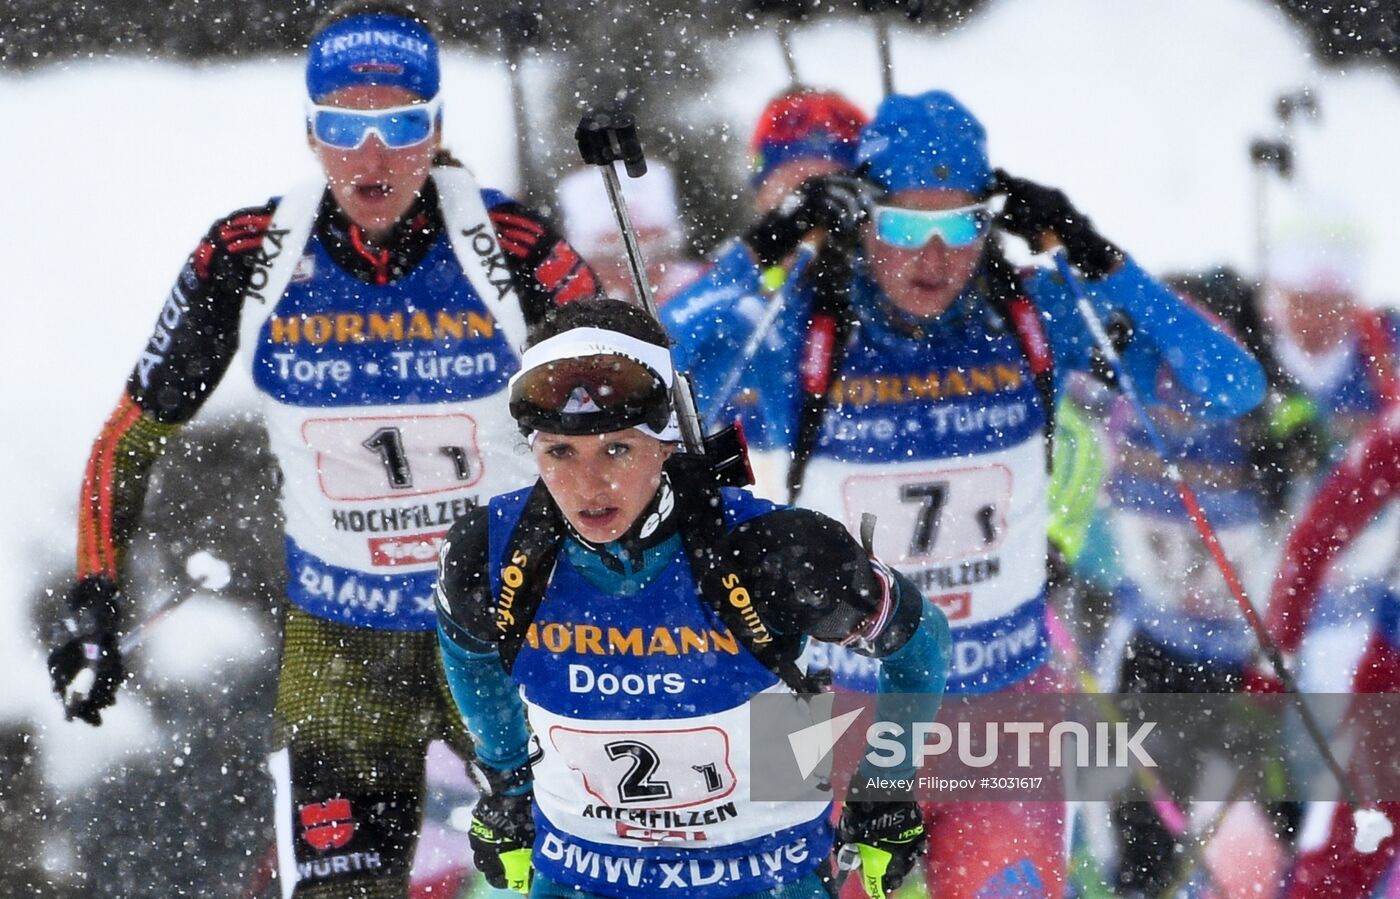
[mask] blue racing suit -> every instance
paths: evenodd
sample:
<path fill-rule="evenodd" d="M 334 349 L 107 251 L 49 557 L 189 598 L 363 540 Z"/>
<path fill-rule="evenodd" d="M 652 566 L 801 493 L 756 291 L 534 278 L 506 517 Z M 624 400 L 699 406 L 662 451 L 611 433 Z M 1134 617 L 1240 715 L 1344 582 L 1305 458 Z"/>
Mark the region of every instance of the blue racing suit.
<path fill-rule="evenodd" d="M 948 616 L 954 641 L 948 692 L 972 693 L 1002 690 L 1035 672 L 1050 655 L 1044 620 L 1047 473 L 1045 451 L 1047 409 L 1032 375 L 1024 342 L 985 294 L 987 280 L 976 276 L 943 314 L 931 320 L 913 320 L 897 310 L 882 293 L 858 255 L 851 288 L 854 328 L 805 477 L 800 502 L 858 529 L 862 512 L 876 513 L 875 552 L 910 578 Z M 1156 400 L 1156 373 L 1165 364 L 1180 387 L 1182 408 L 1210 420 L 1235 418 L 1261 402 L 1265 376 L 1248 351 L 1126 257 L 1116 271 L 1085 286 L 1101 319 L 1122 312 L 1133 327 L 1123 360 L 1148 401 Z M 726 250 L 706 276 L 668 303 L 661 316 L 678 345 L 678 362 L 694 379 L 702 408 L 712 406 L 763 307 L 757 291 L 758 272 L 742 243 Z M 800 278 L 780 295 L 784 308 L 740 379 L 744 402 L 733 407 L 750 431 L 758 471 L 784 467 L 801 407 L 800 366 L 814 294 Z M 1061 392 L 1067 373 L 1091 366 L 1094 342 L 1075 307 L 1074 293 L 1056 272 L 1035 268 L 1020 274 L 1021 287 L 1038 312 L 1053 360 L 1055 390 Z M 879 665 L 870 660 L 839 657 L 833 650 L 820 661 L 831 662 L 838 684 L 870 690 Z"/>
<path fill-rule="evenodd" d="M 501 773 L 525 768 L 527 761 L 527 717 L 540 757 L 530 760 L 534 799 L 536 895 L 544 895 L 551 884 L 570 884 L 592 896 L 654 896 L 674 887 L 697 899 L 742 896 L 789 885 L 803 889 L 783 895 L 825 896 L 816 876 L 833 847 L 828 803 L 752 799 L 750 723 L 753 697 L 789 689 L 731 632 L 704 597 L 678 532 L 632 555 L 618 543 L 588 548 L 571 536 L 564 537 L 541 600 L 512 665 L 498 652 L 495 596 L 509 596 L 514 607 L 524 558 L 509 542 L 523 516 L 529 490 L 496 497 L 455 524 L 443 552 L 439 594 L 439 636 L 448 682 L 477 743 L 477 762 Z M 879 692 L 918 694 L 917 720 L 932 720 L 941 698 L 948 646 L 947 622 L 905 580 L 896 579 L 886 595 L 891 607 L 869 650 L 885 660 Z M 814 513 L 782 509 L 739 489 L 721 491 L 729 553 L 758 533 L 764 520 L 816 521 Z M 754 606 L 766 620 L 806 621 L 810 594 L 791 586 L 802 572 L 781 573 L 789 588 L 753 591 Z M 812 563 L 810 583 L 842 583 L 841 567 L 829 553 Z M 799 623 L 792 632 L 832 639 L 844 636 Z M 866 555 L 834 523 L 827 524 L 863 563 Z M 758 544 L 739 557 L 764 556 L 772 547 Z M 842 593 L 833 609 L 856 601 Z"/>

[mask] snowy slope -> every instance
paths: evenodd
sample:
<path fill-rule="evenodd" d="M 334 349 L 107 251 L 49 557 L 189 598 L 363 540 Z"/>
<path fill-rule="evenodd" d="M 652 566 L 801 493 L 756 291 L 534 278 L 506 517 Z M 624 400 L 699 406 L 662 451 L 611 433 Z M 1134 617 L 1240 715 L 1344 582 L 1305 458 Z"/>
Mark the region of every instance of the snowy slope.
<path fill-rule="evenodd" d="M 122 60 L 79 63 L 24 76 L 0 76 L 0 105 L 10 122 L 30 123 L 0 142 L 0 168 L 10 176 L 0 260 L 5 276 L 0 355 L 5 361 L 4 396 L 10 431 L 0 478 L 5 513 L 0 529 L 0 659 L 12 660 L 0 699 L 0 717 L 33 717 L 66 749 L 86 735 L 64 727 L 48 693 L 40 652 L 23 625 L 22 602 L 38 578 L 72 565 L 75 496 L 88 447 L 113 402 L 185 255 L 214 216 L 258 202 L 315 172 L 302 138 L 299 62 L 290 60 L 196 67 Z M 1023 175 L 1060 185 L 1114 238 L 1152 267 L 1184 267 L 1226 260 L 1248 267 L 1251 247 L 1249 136 L 1272 129 L 1271 104 L 1276 93 L 1306 82 L 1317 87 L 1325 117 L 1300 133 L 1301 166 L 1323 188 L 1352 202 L 1378 249 L 1400 241 L 1400 186 L 1391 163 L 1400 156 L 1400 84 L 1377 71 L 1324 72 L 1308 57 L 1302 35 L 1261 0 L 1001 0 L 982 16 L 944 37 L 896 31 L 897 86 L 908 91 L 943 86 L 962 96 L 988 124 L 993 161 Z M 510 120 L 504 67 L 497 61 L 453 52 L 445 74 L 448 142 L 487 183 L 512 186 Z M 881 90 L 870 29 L 847 22 L 802 29 L 795 36 L 799 67 L 811 83 L 844 89 L 870 108 Z M 756 35 L 724 49 L 726 79 L 694 113 L 733 122 L 741 135 L 766 98 L 784 84 L 783 70 L 772 39 Z M 1377 252 L 1367 286 L 1374 300 L 1399 299 L 1400 257 Z M 246 407 L 251 391 L 235 370 L 206 414 Z M 140 739 L 140 717 L 130 702 L 103 736 Z"/>

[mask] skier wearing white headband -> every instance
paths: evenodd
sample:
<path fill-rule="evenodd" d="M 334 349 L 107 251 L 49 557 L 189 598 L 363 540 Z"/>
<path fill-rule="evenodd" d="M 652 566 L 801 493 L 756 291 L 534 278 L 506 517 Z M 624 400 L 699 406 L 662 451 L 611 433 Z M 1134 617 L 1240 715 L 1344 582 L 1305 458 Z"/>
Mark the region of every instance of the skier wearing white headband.
<path fill-rule="evenodd" d="M 471 830 L 476 863 L 492 883 L 550 899 L 655 896 L 664 887 L 683 887 L 693 899 L 751 896 L 778 899 L 827 899 L 833 839 L 829 802 L 755 800 L 749 752 L 752 703 L 758 694 L 813 691 L 814 683 L 795 663 L 808 638 L 844 644 L 883 663 L 881 694 L 918 694 L 904 713 L 934 719 L 948 666 L 948 629 L 944 617 L 910 582 L 867 554 L 839 523 L 814 512 L 778 506 L 717 482 L 710 458 L 677 450 L 668 341 L 659 324 L 636 306 L 605 299 L 560 306 L 535 330 L 510 389 L 510 411 L 530 439 L 541 481 L 470 511 L 451 531 L 442 554 L 439 594 L 440 638 L 449 685 L 477 742 L 477 759 L 492 790 L 477 806 Z M 876 884 L 902 878 L 914 860 L 903 848 L 922 843 L 922 825 L 914 802 L 846 802 L 840 839 L 858 847 L 865 875 Z"/>

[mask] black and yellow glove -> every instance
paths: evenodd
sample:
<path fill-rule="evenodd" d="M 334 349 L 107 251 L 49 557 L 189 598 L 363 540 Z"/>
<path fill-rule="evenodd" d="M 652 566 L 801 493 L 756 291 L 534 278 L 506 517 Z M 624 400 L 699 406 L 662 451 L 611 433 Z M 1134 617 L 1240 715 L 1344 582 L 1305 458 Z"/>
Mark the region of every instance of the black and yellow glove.
<path fill-rule="evenodd" d="M 838 830 L 838 841 L 842 847 L 842 857 L 850 857 L 850 847 L 854 848 L 861 879 L 867 893 L 873 899 L 881 899 L 898 888 L 913 868 L 918 858 L 926 849 L 925 830 L 921 813 L 916 802 L 868 802 L 854 800 L 845 802 Z"/>
<path fill-rule="evenodd" d="M 853 176 L 837 173 L 830 173 L 809 178 L 776 207 L 763 215 L 741 238 L 763 268 L 779 265 L 811 231 L 821 228 L 827 231 L 827 243 L 845 254 L 854 252 L 859 242 L 861 226 L 868 216 L 868 201 L 865 183 Z"/>
<path fill-rule="evenodd" d="M 514 796 L 492 795 L 483 796 L 477 803 L 470 826 L 469 839 L 475 865 L 492 887 L 529 894 L 533 870 L 531 854 L 535 835 L 532 813 L 533 791 Z"/>

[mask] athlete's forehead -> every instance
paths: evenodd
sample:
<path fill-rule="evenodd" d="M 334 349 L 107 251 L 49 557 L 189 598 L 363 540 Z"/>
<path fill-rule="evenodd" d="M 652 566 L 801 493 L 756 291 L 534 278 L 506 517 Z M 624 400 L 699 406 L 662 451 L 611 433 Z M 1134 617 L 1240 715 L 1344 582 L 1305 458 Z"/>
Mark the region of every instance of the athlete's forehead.
<path fill-rule="evenodd" d="M 952 189 L 922 188 L 900 191 L 886 196 L 881 201 L 881 205 L 895 207 L 928 211 L 936 211 L 960 208 L 977 203 L 977 198 L 968 191 Z"/>
<path fill-rule="evenodd" d="M 390 85 L 350 85 L 332 92 L 321 99 L 318 105 L 350 109 L 368 110 L 393 108 L 424 102 L 424 98 L 412 91 L 402 87 Z"/>
<path fill-rule="evenodd" d="M 634 427 L 627 429 L 596 434 L 582 435 L 554 434 L 540 431 L 534 440 L 535 447 L 568 446 L 581 449 L 596 447 L 618 442 L 637 443 L 647 441 L 662 443 Z"/>

